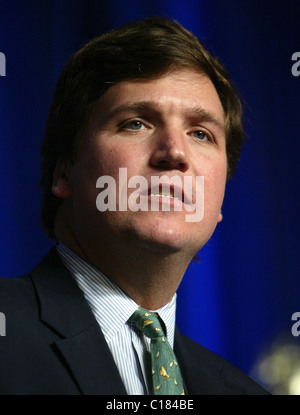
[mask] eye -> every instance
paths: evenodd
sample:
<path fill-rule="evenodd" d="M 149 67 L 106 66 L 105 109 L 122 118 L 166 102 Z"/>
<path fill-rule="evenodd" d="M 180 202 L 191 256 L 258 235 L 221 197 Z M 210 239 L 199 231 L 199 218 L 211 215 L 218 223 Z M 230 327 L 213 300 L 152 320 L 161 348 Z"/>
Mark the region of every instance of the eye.
<path fill-rule="evenodd" d="M 126 122 L 123 126 L 123 128 L 127 130 L 132 130 L 136 131 L 139 130 L 144 129 L 146 128 L 143 122 L 138 120 L 133 120 Z"/>
<path fill-rule="evenodd" d="M 197 140 L 202 141 L 213 141 L 212 137 L 208 132 L 201 130 L 196 130 L 192 132 L 192 134 Z"/>

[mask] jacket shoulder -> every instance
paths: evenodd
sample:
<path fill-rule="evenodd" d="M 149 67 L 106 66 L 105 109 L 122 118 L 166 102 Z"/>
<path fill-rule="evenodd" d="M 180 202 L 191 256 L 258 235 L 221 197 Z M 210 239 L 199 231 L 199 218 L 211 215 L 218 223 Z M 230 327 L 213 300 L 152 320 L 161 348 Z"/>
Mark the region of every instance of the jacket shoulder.
<path fill-rule="evenodd" d="M 35 296 L 34 292 L 34 288 L 30 277 L 30 273 L 19 277 L 0 278 L 0 311 L 4 313 L 9 310 L 14 310 L 16 305 L 19 310 L 23 308 L 25 304 L 32 304 L 32 301 Z"/>
<path fill-rule="evenodd" d="M 212 393 L 226 395 L 242 394 L 255 395 L 265 395 L 270 393 L 266 390 L 253 379 L 237 367 L 216 353 L 208 349 L 186 336 L 179 334 L 177 337 L 180 349 L 184 347 L 189 355 L 190 371 L 194 370 L 205 371 L 207 375 L 207 377 L 211 379 L 211 385 L 215 385 L 215 392 Z"/>
<path fill-rule="evenodd" d="M 17 277 L 0 277 L 0 311 L 6 316 L 7 324 L 10 325 L 14 322 L 17 323 L 28 322 L 33 316 L 37 318 L 39 313 L 39 303 L 34 282 L 32 277 L 38 269 L 38 275 L 41 275 L 40 269 L 46 272 L 47 267 L 54 263 L 57 255 L 55 249 L 52 249 L 31 272 Z"/>

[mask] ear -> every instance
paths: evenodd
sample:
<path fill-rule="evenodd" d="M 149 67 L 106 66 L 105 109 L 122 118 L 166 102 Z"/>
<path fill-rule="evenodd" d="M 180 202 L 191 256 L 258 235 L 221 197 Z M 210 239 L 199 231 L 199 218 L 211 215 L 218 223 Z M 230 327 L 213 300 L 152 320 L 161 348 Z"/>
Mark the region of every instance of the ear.
<path fill-rule="evenodd" d="M 52 193 L 57 197 L 65 199 L 70 197 L 72 193 L 71 190 L 71 177 L 70 170 L 71 170 L 68 162 L 60 161 L 58 161 L 55 168 L 53 175 L 52 189 Z"/>
<path fill-rule="evenodd" d="M 218 223 L 220 223 L 223 219 L 222 211 L 220 211 L 218 219 Z"/>

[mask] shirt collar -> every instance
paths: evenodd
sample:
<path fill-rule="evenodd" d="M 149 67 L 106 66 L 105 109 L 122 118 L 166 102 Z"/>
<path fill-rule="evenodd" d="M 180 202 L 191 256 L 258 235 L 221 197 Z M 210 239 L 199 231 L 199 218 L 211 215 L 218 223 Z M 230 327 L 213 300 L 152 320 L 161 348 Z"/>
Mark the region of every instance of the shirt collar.
<path fill-rule="evenodd" d="M 126 323 L 138 306 L 132 299 L 111 280 L 97 268 L 85 261 L 62 243 L 60 241 L 57 247 L 58 253 L 65 265 L 76 279 L 77 283 L 83 292 L 103 332 L 105 338 L 108 343 L 112 340 L 117 333 Z M 174 343 L 176 304 L 176 292 L 170 302 L 157 310 L 150 310 L 157 312 L 165 324 L 169 343 L 173 347 Z"/>

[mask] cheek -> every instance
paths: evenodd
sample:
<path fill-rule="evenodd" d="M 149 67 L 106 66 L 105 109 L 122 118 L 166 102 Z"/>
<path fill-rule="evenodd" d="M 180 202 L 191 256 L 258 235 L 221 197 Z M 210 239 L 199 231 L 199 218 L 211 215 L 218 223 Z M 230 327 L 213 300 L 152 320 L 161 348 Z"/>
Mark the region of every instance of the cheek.
<path fill-rule="evenodd" d="M 119 171 L 119 168 L 126 168 L 130 169 L 131 165 L 136 161 L 133 151 L 122 143 L 120 143 L 116 140 L 112 140 L 111 137 L 103 137 L 101 141 L 91 149 L 90 156 L 88 159 L 88 164 L 90 164 L 99 176 L 102 175 L 108 175 L 113 177 L 117 179 Z M 116 141 L 115 143 L 112 141 Z"/>
<path fill-rule="evenodd" d="M 225 190 L 227 173 L 227 166 L 226 162 L 218 163 L 218 166 L 211 169 L 204 177 L 204 198 L 206 207 L 213 213 L 219 217 L 220 210 L 223 202 Z"/>
<path fill-rule="evenodd" d="M 95 186 L 97 179 L 101 176 L 108 175 L 113 176 L 113 172 L 116 168 L 116 162 L 113 150 L 107 150 L 98 145 L 91 145 L 81 154 L 79 162 L 74 166 L 73 177 L 75 184 L 80 184 L 86 187 Z"/>
<path fill-rule="evenodd" d="M 103 177 L 103 181 L 98 182 L 98 179 L 104 176 L 108 176 L 114 179 L 118 198 L 120 181 L 122 183 L 136 173 L 136 164 L 140 158 L 135 157 L 124 148 L 116 145 L 104 145 L 96 141 L 89 146 L 85 148 L 80 157 L 80 159 L 73 168 L 72 173 L 72 188 L 73 202 L 76 208 L 88 210 L 95 207 L 97 198 L 99 194 L 107 185 L 107 179 Z M 120 168 L 126 168 L 126 178 L 125 180 L 120 172 Z"/>

